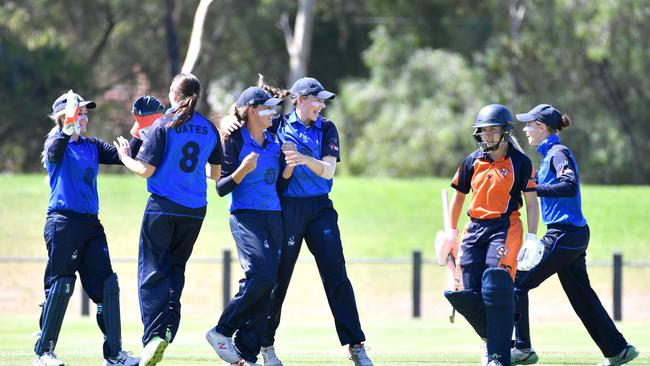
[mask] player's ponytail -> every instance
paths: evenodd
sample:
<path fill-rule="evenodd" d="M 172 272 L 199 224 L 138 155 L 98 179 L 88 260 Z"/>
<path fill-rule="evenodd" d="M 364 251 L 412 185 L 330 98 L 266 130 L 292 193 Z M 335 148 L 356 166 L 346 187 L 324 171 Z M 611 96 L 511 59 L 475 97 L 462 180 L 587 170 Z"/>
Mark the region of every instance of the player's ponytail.
<path fill-rule="evenodd" d="M 518 150 L 521 152 L 523 152 L 523 150 L 515 137 L 509 133 L 507 134 L 506 135 L 506 140 L 513 146 Z"/>
<path fill-rule="evenodd" d="M 197 77 L 190 73 L 180 73 L 174 77 L 171 87 L 174 99 L 178 101 L 178 103 L 173 114 L 167 118 L 172 120 L 166 124 L 166 127 L 176 127 L 188 121 L 193 115 L 200 93 L 201 86 Z"/>
<path fill-rule="evenodd" d="M 571 123 L 569 116 L 565 114 L 566 115 L 562 115 L 562 121 L 559 130 L 565 129 L 570 127 Z"/>
<path fill-rule="evenodd" d="M 63 110 L 58 112 L 47 115 L 55 124 L 45 137 L 47 141 L 47 137 L 51 136 L 57 132 L 58 130 L 62 128 L 65 114 L 65 110 Z M 46 150 L 47 146 L 44 145 L 44 148 L 40 154 L 42 166 L 46 168 L 45 160 L 46 158 Z"/>
<path fill-rule="evenodd" d="M 257 86 L 263 89 L 269 93 L 272 97 L 277 98 L 284 99 L 288 98 L 291 94 L 289 90 L 284 89 L 267 84 L 264 81 L 264 77 L 262 74 L 258 74 L 258 81 Z"/>

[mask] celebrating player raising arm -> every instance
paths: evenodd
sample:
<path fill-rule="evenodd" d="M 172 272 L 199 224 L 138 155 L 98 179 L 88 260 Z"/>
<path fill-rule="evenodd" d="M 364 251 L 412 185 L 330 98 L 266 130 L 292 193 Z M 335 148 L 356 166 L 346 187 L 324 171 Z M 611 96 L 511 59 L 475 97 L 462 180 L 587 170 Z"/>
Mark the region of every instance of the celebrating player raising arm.
<path fill-rule="evenodd" d="M 456 265 L 465 290 L 445 291 L 445 296 L 459 313 L 463 315 L 482 339 L 487 341 L 487 354 L 483 355 L 482 364 L 510 365 L 510 341 L 514 318 L 513 280 L 516 272 L 518 254 L 521 247 L 523 234 L 519 211 L 522 204 L 522 191 L 526 201 L 529 245 L 536 245 L 536 234 L 538 219 L 538 208 L 535 191 L 534 172 L 530 160 L 519 150 L 515 140 L 509 135 L 512 128 L 512 114 L 505 106 L 493 104 L 480 109 L 474 127 L 474 136 L 478 149 L 466 157 L 458 169 L 451 185 L 455 189 L 450 208 L 452 233 L 456 229 L 466 195 L 472 191 L 468 213 L 470 220 L 465 227 Z M 454 250 L 456 238 L 449 235 L 450 244 L 442 247 Z"/>
<path fill-rule="evenodd" d="M 524 130 L 530 144 L 538 146 L 537 151 L 543 158 L 538 172 L 537 192 L 540 197 L 543 223 L 547 225 L 547 232 L 541 240 L 544 246 L 543 260 L 537 265 L 518 272 L 515 284 L 516 302 L 516 310 L 520 315 L 516 324 L 516 341 L 512 353 L 512 364 L 534 364 L 539 358 L 531 346 L 528 311 L 528 291 L 537 287 L 545 280 L 556 273 L 573 308 L 602 352 L 607 359 L 600 365 L 607 366 L 620 365 L 629 362 L 639 354 L 636 348 L 628 343 L 613 323 L 591 286 L 587 275 L 585 257 L 590 235 L 587 223 L 582 213 L 578 166 L 569 148 L 562 144 L 557 133 L 570 125 L 570 120 L 551 105 L 540 104 L 527 113 L 517 114 L 517 119 L 526 123 Z"/>
<path fill-rule="evenodd" d="M 209 175 L 213 179 L 219 179 L 223 155 L 218 132 L 213 124 L 194 110 L 200 93 L 200 82 L 193 74 L 182 73 L 174 76 L 169 93 L 172 109 L 154 122 L 142 145 L 136 159 L 131 158 L 126 140 L 120 137 L 115 143 L 125 165 L 136 174 L 147 178 L 147 189 L 151 194 L 146 206 L 140 234 L 138 268 L 138 280 L 140 307 L 144 328 L 141 366 L 153 366 L 162 360 L 164 350 L 174 339 L 180 323 L 180 299 L 184 284 L 185 267 L 201 228 L 206 213 L 207 199 L 206 171 L 215 172 Z"/>
<path fill-rule="evenodd" d="M 44 281 L 46 297 L 40 319 L 41 334 L 35 346 L 36 359 L 34 366 L 56 366 L 63 365 L 54 352 L 67 306 L 74 289 L 76 277 L 78 271 L 83 288 L 97 306 L 97 322 L 105 336 L 103 351 L 106 365 L 137 365 L 139 360 L 122 351 L 118 276 L 113 272 L 104 229 L 98 218 L 99 202 L 97 188 L 97 176 L 100 164 L 120 164 L 116 148 L 94 137 L 84 137 L 88 123 L 87 111 L 96 107 L 95 102 L 85 100 L 70 90 L 57 98 L 52 107 L 51 119 L 57 124 L 48 135 L 44 145 L 43 160 L 48 172 L 51 191 L 44 233 L 48 254 Z"/>

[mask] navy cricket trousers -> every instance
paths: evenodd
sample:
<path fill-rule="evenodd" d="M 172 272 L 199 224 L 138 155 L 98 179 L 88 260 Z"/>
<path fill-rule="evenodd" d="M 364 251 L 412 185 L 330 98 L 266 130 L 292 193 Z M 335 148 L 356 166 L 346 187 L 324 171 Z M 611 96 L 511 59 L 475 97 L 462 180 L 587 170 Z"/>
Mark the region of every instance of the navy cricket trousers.
<path fill-rule="evenodd" d="M 186 263 L 190 256 L 201 228 L 207 207 L 189 208 L 152 193 L 147 203 L 142 222 L 139 247 L 138 270 L 138 282 L 141 316 L 144 327 L 142 341 L 144 346 L 155 336 L 165 339 L 167 330 L 171 331 L 171 337 L 170 341 L 174 339 L 179 327 L 181 314 L 181 306 L 180 299 L 185 281 L 184 275 Z"/>
<path fill-rule="evenodd" d="M 92 300 L 96 303 L 102 303 L 104 280 L 113 273 L 104 229 L 99 220 L 97 215 L 91 214 L 83 214 L 71 212 L 52 212 L 47 215 L 44 231 L 44 236 L 48 253 L 48 260 L 44 276 L 44 286 L 46 294 L 56 279 L 60 277 L 72 277 L 78 271 L 83 288 Z"/>
<path fill-rule="evenodd" d="M 295 265 L 304 239 L 310 251 L 314 255 L 331 311 L 335 321 L 335 326 L 341 345 L 350 344 L 355 344 L 365 341 L 365 336 L 361 328 L 360 322 L 353 289 L 347 275 L 339 229 L 337 221 L 338 215 L 327 195 L 299 198 L 282 198 L 282 204 L 284 223 L 284 239 L 282 243 L 282 253 L 279 266 L 277 283 L 271 296 L 268 327 L 263 339 L 262 346 L 269 346 L 274 344 L 274 336 L 280 322 L 281 310 Z"/>
<path fill-rule="evenodd" d="M 282 215 L 280 211 L 244 210 L 237 210 L 230 215 L 230 227 L 237 248 L 240 264 L 245 275 L 239 282 L 239 291 L 226 306 L 215 328 L 218 332 L 226 336 L 231 336 L 235 333 L 234 342 L 237 349 L 242 358 L 248 361 L 255 362 L 262 343 L 262 333 L 265 327 L 271 292 L 275 284 L 280 256 L 283 227 L 282 222 Z"/>
<path fill-rule="evenodd" d="M 516 335 L 516 341 L 515 346 L 520 349 L 526 349 L 531 347 L 529 324 L 528 299 L 528 291 L 537 287 L 553 274 L 557 273 L 561 284 L 574 310 L 605 357 L 612 357 L 619 353 L 626 347 L 627 343 L 602 305 L 598 297 L 592 288 L 587 274 L 585 257 L 590 235 L 589 226 L 577 227 L 572 225 L 550 224 L 547 232 L 541 240 L 545 247 L 545 251 L 541 262 L 528 272 L 518 271 L 515 283 L 516 307 L 519 317 L 515 325 Z"/>

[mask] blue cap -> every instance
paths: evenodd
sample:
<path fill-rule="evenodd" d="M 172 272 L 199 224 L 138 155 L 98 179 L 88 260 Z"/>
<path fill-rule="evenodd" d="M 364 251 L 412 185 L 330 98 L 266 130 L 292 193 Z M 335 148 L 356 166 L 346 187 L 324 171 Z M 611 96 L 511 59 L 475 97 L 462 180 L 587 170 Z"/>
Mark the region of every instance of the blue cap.
<path fill-rule="evenodd" d="M 543 123 L 554 129 L 559 130 L 561 126 L 562 122 L 562 116 L 561 112 L 552 106 L 548 104 L 539 104 L 530 111 L 528 113 L 518 114 L 516 116 L 519 121 L 524 122 L 538 121 Z"/>
<path fill-rule="evenodd" d="M 238 107 L 262 105 L 267 106 L 275 106 L 283 103 L 282 99 L 272 97 L 272 95 L 263 89 L 259 87 L 249 87 L 242 92 L 237 101 L 237 105 Z"/>
<path fill-rule="evenodd" d="M 56 99 L 52 106 L 52 112 L 55 113 L 64 110 L 67 103 L 67 92 L 60 96 Z M 96 108 L 96 103 L 93 101 L 86 101 L 79 95 L 75 93 L 75 96 L 79 102 L 79 107 L 85 106 L 89 109 Z"/>
<path fill-rule="evenodd" d="M 302 96 L 313 95 L 318 98 L 326 100 L 334 99 L 335 94 L 331 92 L 325 90 L 321 83 L 317 80 L 313 78 L 309 77 L 304 77 L 297 80 L 293 85 L 290 91 L 293 97 Z"/>

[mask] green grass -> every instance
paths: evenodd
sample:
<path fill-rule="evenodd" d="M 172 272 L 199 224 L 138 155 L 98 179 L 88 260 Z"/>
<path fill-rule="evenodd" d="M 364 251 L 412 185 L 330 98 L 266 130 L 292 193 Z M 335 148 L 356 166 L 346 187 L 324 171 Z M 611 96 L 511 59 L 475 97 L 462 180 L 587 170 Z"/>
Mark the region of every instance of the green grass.
<path fill-rule="evenodd" d="M 369 354 L 377 366 L 387 365 L 476 365 L 479 361 L 478 337 L 472 333 L 468 324 L 460 318 L 454 326 L 446 322 L 422 321 L 388 321 L 367 323 L 364 329 L 368 340 Z M 276 344 L 277 351 L 286 366 L 311 365 L 352 365 L 346 358 L 346 350 L 339 346 L 333 325 L 329 320 L 309 320 L 300 322 L 294 318 L 279 328 Z M 534 324 L 532 330 L 533 344 L 540 357 L 540 365 L 594 365 L 604 358 L 578 321 L 567 323 L 554 323 Z M 98 365 L 101 361 L 101 334 L 92 319 L 67 315 L 59 340 L 57 353 L 67 366 Z M 167 350 L 160 366 L 205 365 L 222 364 L 204 338 L 204 333 L 215 321 L 195 318 L 184 318 L 177 339 Z M 20 317 L 0 318 L 1 340 L 0 345 L 0 365 L 28 365 L 33 360 L 32 350 L 35 339 L 30 335 L 37 329 L 36 319 Z M 619 328 L 629 342 L 634 343 L 642 354 L 630 365 L 650 365 L 650 339 L 647 335 L 648 323 L 619 323 Z M 133 351 L 138 356 L 141 349 L 139 342 L 140 326 L 138 322 L 128 322 L 123 328 L 124 349 Z"/>
<path fill-rule="evenodd" d="M 340 216 L 340 222 L 346 257 L 407 257 L 413 249 L 420 249 L 431 258 L 435 233 L 442 225 L 439 189 L 448 187 L 449 179 L 416 179 L 410 180 L 336 177 L 332 198 Z M 650 220 L 650 186 L 583 186 L 584 212 L 591 227 L 590 259 L 609 259 L 613 250 L 621 250 L 628 260 L 650 259 L 650 239 L 644 227 Z M 12 255 L 45 256 L 42 233 L 49 190 L 44 174 L 36 175 L 0 175 L 0 184 L 3 188 L 0 192 L 0 215 L 2 222 L 0 229 L 0 256 Z M 112 256 L 136 256 L 139 228 L 147 195 L 145 179 L 128 175 L 100 175 L 98 184 L 100 192 L 100 217 L 105 227 Z M 227 199 L 217 197 L 212 183 L 209 187 L 209 201 L 208 214 L 194 252 L 195 257 L 219 256 L 222 249 L 234 247 L 227 220 Z"/>

